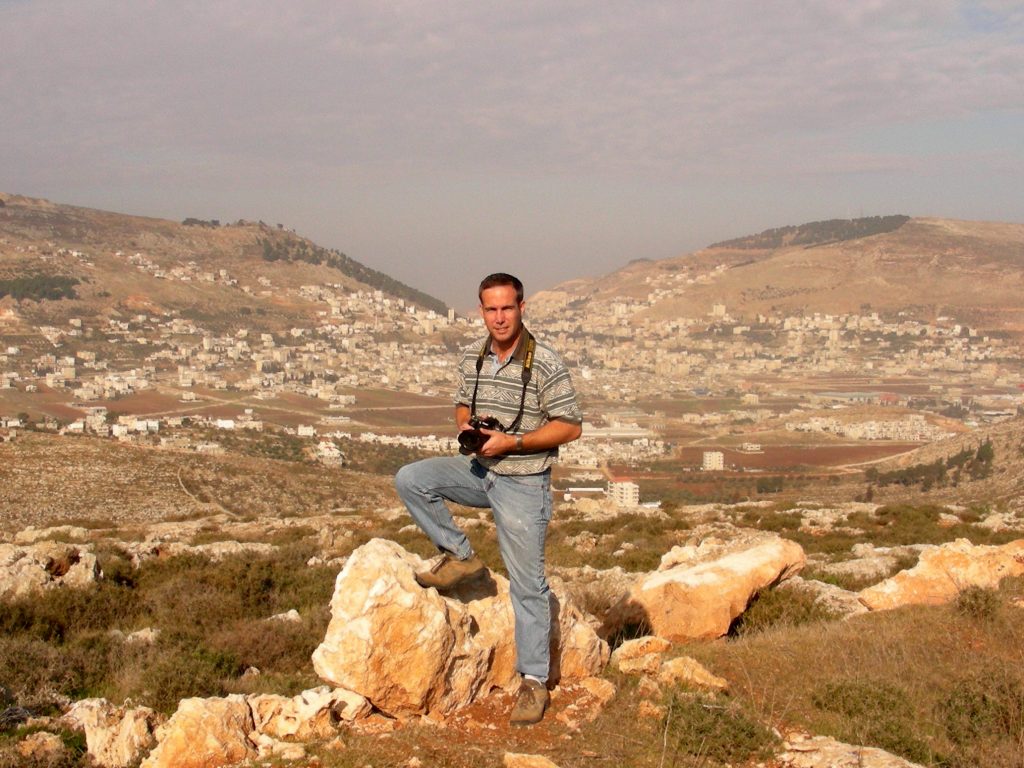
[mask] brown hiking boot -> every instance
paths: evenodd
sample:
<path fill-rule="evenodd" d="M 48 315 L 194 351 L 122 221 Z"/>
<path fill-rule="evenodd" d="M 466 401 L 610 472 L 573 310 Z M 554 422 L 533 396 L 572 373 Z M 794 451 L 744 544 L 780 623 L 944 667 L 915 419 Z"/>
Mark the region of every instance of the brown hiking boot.
<path fill-rule="evenodd" d="M 448 554 L 444 554 L 426 571 L 415 573 L 415 578 L 418 584 L 423 587 L 433 587 L 439 590 L 449 589 L 459 583 L 482 573 L 486 568 L 483 562 L 475 554 L 466 560 L 459 560 Z"/>
<path fill-rule="evenodd" d="M 521 685 L 517 699 L 510 716 L 510 725 L 515 726 L 531 725 L 539 722 L 542 718 L 549 702 L 549 694 L 545 684 L 528 678 L 524 678 Z"/>

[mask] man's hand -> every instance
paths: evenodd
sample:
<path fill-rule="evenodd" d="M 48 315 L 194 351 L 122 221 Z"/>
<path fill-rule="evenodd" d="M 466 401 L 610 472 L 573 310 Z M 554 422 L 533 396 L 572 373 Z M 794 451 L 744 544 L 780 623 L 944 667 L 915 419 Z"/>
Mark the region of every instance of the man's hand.
<path fill-rule="evenodd" d="M 497 430 L 485 429 L 481 429 L 480 432 L 488 436 L 487 441 L 476 454 L 487 457 L 495 457 L 503 455 L 516 449 L 516 437 Z"/>

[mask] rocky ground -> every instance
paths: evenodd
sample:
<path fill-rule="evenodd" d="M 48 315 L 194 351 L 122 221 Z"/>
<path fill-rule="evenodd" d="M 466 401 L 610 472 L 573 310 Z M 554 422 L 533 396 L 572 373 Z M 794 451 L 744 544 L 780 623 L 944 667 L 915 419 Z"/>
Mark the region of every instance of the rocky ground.
<path fill-rule="evenodd" d="M 340 570 L 331 604 L 331 622 L 312 663 L 324 685 L 293 697 L 256 694 L 184 700 L 169 719 L 147 708 L 103 700 L 69 702 L 62 717 L 30 720 L 45 733 L 66 728 L 85 732 L 89 755 L 101 765 L 216 765 L 263 759 L 330 765 L 332 751 L 346 755 L 345 742 L 401 741 L 422 743 L 424 756 L 385 764 L 432 765 L 444 741 L 486 751 L 488 762 L 500 751 L 504 765 L 565 765 L 580 734 L 608 716 L 625 691 L 638 698 L 644 733 L 665 726 L 673 700 L 665 691 L 685 690 L 712 697 L 724 697 L 736 683 L 716 675 L 684 651 L 694 641 L 725 637 L 759 595 L 782 588 L 804 593 L 834 617 L 951 602 L 968 587 L 995 589 L 1004 578 L 1024 575 L 1024 537 L 1004 544 L 973 545 L 966 541 L 886 547 L 863 543 L 843 553 L 807 552 L 794 540 L 752 526 L 784 513 L 793 530 L 823 539 L 878 510 L 871 503 L 826 507 L 808 503 L 780 513 L 765 505 L 702 505 L 673 512 L 686 526 L 673 529 L 677 543 L 666 547 L 657 566 L 648 571 L 552 566 L 553 584 L 559 612 L 559 678 L 548 719 L 528 735 L 515 734 L 504 722 L 515 688 L 507 583 L 497 571 L 486 582 L 448 595 L 418 588 L 411 576 L 425 561 L 393 540 L 373 536 L 382 531 L 400 539 L 408 524 L 396 506 L 378 510 L 373 516 L 346 514 L 240 520 L 229 514 L 132 526 L 133 538 L 123 538 L 123 527 L 27 527 L 7 536 L 0 548 L 0 596 L 8 600 L 56 589 L 83 589 L 104 578 L 95 553 L 114 546 L 138 567 L 153 558 L 265 556 L 303 536 L 318 543 L 312 561 Z M 900 766 L 913 764 L 889 753 L 808 734 L 798 728 L 775 735 L 771 752 L 757 764 L 780 766 Z M 584 502 L 561 510 L 569 521 L 589 520 L 591 527 L 567 537 L 570 547 L 597 547 L 616 523 L 635 522 L 598 503 Z M 13 747 L 30 756 L 58 746 L 33 733 Z M 478 536 L 494 532 L 485 517 L 465 517 Z M 622 553 L 632 537 L 621 528 L 613 545 Z M 576 744 L 576 757 L 601 758 L 582 744 Z M 856 591 L 836 585 L 844 581 L 870 584 Z M 642 637 L 623 642 L 624 631 Z M 16 704 L 6 716 L 18 720 Z"/>
<path fill-rule="evenodd" d="M 974 679 L 1002 680 L 1011 705 L 1024 683 L 1013 671 L 1024 631 L 1019 592 L 1024 580 L 1024 521 L 1012 495 L 983 509 L 953 498 L 945 507 L 920 494 L 903 505 L 798 499 L 624 511 L 591 499 L 558 504 L 549 535 L 548 559 L 558 624 L 551 709 L 541 725 L 519 732 L 506 724 L 515 689 L 510 608 L 493 525 L 486 511 L 456 510 L 491 571 L 490 578 L 447 595 L 419 588 L 411 578 L 432 550 L 398 504 L 387 478 L 302 464 L 231 456 L 206 457 L 31 434 L 1 447 L 0 478 L 0 594 L 8 636 L 0 638 L 0 654 L 48 659 L 100 645 L 121 671 L 84 697 L 24 684 L 32 664 L 9 664 L 0 675 L 0 765 L 36 765 L 232 765 L 254 760 L 309 766 L 630 765 L 893 766 L 950 764 L 1017 765 L 998 750 L 1024 732 L 1004 729 L 976 739 L 997 745 L 986 752 L 962 733 L 986 733 L 988 720 L 955 725 L 982 706 L 970 698 Z M 164 709 L 150 705 L 129 664 L 171 649 L 177 610 L 182 620 L 211 626 L 213 648 L 237 650 L 238 658 L 315 632 L 297 672 L 248 667 L 236 680 L 210 679 L 215 692 L 183 697 Z M 323 586 L 293 588 L 306 602 L 264 604 L 257 593 L 247 618 L 204 616 L 225 608 L 211 597 L 219 566 L 257 591 L 289 574 Z M 122 618 L 112 626 L 88 619 L 75 637 L 46 634 L 61 619 L 32 610 L 75 610 L 74 593 L 104 593 L 105 584 L 154 622 Z M 992 438 L 1010 473 L 1017 432 Z M 1023 709 L 1006 714 L 1001 722 L 1024 722 Z M 924 710 L 913 702 L 930 695 L 939 697 Z"/>

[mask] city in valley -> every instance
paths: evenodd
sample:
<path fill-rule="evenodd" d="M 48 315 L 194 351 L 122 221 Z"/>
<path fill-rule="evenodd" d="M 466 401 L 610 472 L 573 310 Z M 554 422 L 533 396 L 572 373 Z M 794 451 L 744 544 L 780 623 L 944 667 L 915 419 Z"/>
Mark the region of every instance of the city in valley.
<path fill-rule="evenodd" d="M 622 505 L 753 498 L 824 480 L 862 485 L 865 470 L 916 448 L 1018 416 L 1024 403 L 1024 358 L 1018 328 L 986 322 L 982 313 L 942 308 L 918 295 L 914 307 L 873 306 L 865 299 L 856 310 L 757 305 L 760 312 L 731 305 L 730 276 L 753 267 L 735 251 L 709 249 L 693 260 L 626 268 L 620 292 L 604 283 L 581 281 L 527 296 L 526 322 L 566 358 L 585 406 L 584 438 L 564 448 L 556 479 L 565 494 L 610 495 Z M 338 467 L 354 462 L 367 445 L 397 446 L 426 454 L 456 451 L 452 418 L 453 362 L 461 347 L 476 343 L 484 331 L 481 320 L 349 281 L 289 256 L 293 233 L 241 222 L 213 229 L 255 232 L 263 257 L 219 261 L 181 249 L 126 250 L 115 236 L 101 246 L 61 244 L 57 238 L 32 240 L 14 227 L 0 243 L 8 262 L 27 274 L 81 275 L 76 299 L 4 301 L 0 314 L 4 335 L 0 383 L 0 422 L 9 440 L 25 429 L 119 441 L 157 449 L 214 453 L 238 447 L 237 434 L 302 441 L 302 458 Z M 212 307 L 176 306 L 170 295 L 212 295 Z M 205 221 L 190 227 L 169 224 L 188 234 L 212 229 Z M 116 273 L 122 296 L 99 284 Z M 690 296 L 713 297 L 710 303 L 688 302 Z M 774 295 L 804 292 L 773 287 Z M 16 198 L 4 210 L 16 212 Z"/>

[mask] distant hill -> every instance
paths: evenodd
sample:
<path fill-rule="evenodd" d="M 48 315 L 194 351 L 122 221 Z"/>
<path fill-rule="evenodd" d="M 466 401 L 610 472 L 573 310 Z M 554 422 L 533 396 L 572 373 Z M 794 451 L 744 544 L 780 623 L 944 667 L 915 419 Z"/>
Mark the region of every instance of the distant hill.
<path fill-rule="evenodd" d="M 404 284 L 333 249 L 327 249 L 284 228 L 260 222 L 238 221 L 230 224 L 192 218 L 180 222 L 108 212 L 20 196 L 0 193 L 0 301 L 42 302 L 71 301 L 79 313 L 176 307 L 207 317 L 220 313 L 267 314 L 272 303 L 286 318 L 291 308 L 273 288 L 296 288 L 305 284 L 335 284 L 346 290 L 379 290 L 390 296 L 442 314 L 448 310 L 444 302 Z M 160 279 L 176 269 L 196 274 L 191 285 L 178 280 Z M 44 316 L 48 308 L 36 307 Z M 225 290 L 234 279 L 234 290 Z"/>
<path fill-rule="evenodd" d="M 787 246 L 810 246 L 851 240 L 896 231 L 911 218 L 903 215 L 892 216 L 859 218 L 851 220 L 837 219 L 814 222 L 797 226 L 789 226 L 766 230 L 756 235 L 752 235 L 712 244 L 707 248 L 758 249 L 775 249 Z"/>
<path fill-rule="evenodd" d="M 945 504 L 954 503 L 999 506 L 1003 505 L 1019 514 L 1024 511 L 1024 418 L 1019 417 L 994 425 L 989 425 L 971 432 L 926 445 L 912 452 L 878 464 L 881 482 L 907 472 L 935 466 L 936 462 L 945 466 L 947 476 L 930 487 L 927 500 L 932 503 Z M 991 459 L 988 466 L 980 466 L 969 460 L 961 465 L 957 462 L 960 457 L 973 457 L 987 445 Z M 905 490 L 896 482 L 890 487 L 913 499 L 920 492 L 922 482 L 908 482 Z"/>
<path fill-rule="evenodd" d="M 816 313 L 838 314 L 876 312 L 890 315 L 903 311 L 923 319 L 949 316 L 982 329 L 1024 332 L 1024 224 L 885 216 L 865 219 L 823 221 L 779 228 L 718 243 L 696 252 L 660 261 L 636 260 L 617 271 L 597 278 L 572 280 L 531 298 L 534 308 L 571 306 L 585 311 L 591 303 L 631 302 L 630 320 L 636 323 L 708 316 L 714 305 L 724 305 L 728 317 L 752 323 L 758 315 Z"/>

